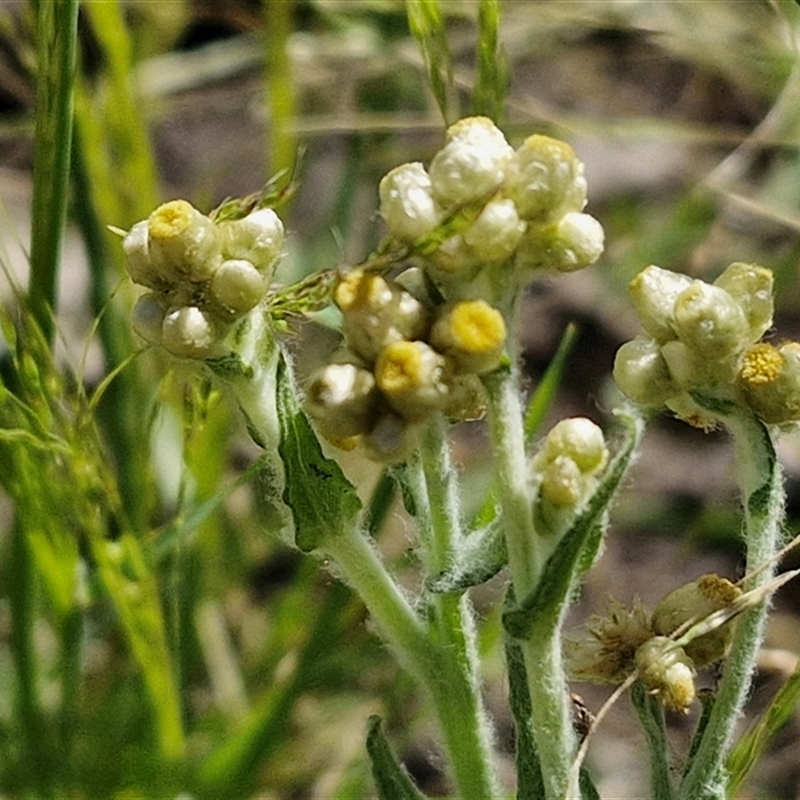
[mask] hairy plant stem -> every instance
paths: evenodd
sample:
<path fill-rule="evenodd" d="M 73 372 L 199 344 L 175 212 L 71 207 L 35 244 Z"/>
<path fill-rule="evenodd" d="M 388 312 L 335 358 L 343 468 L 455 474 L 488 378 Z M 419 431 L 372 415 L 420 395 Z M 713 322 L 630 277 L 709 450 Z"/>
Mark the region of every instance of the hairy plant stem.
<path fill-rule="evenodd" d="M 467 594 L 435 594 L 430 601 L 432 613 L 431 632 L 439 646 L 435 656 L 435 667 L 428 684 L 441 726 L 457 786 L 462 797 L 497 797 L 499 790 L 493 765 L 491 729 L 481 696 L 478 653 L 472 608 Z M 463 536 L 461 525 L 456 472 L 451 462 L 444 418 L 438 415 L 428 423 L 423 435 L 414 487 L 417 504 L 417 516 L 428 574 L 437 574 L 451 565 Z"/>
<path fill-rule="evenodd" d="M 513 353 L 510 369 L 487 376 L 484 382 L 489 396 L 490 430 L 494 448 L 497 492 L 515 599 L 520 602 L 536 588 L 548 552 L 535 529 L 532 499 L 529 486 L 519 375 L 516 357 Z M 577 748 L 568 698 L 567 683 L 561 655 L 560 614 L 537 626 L 536 637 L 520 643 L 525 663 L 532 706 L 532 730 L 542 772 L 546 799 L 561 800 L 566 796 L 569 779 L 569 767 Z M 512 308 L 509 339 L 513 341 L 518 315 L 515 301 Z"/>
<path fill-rule="evenodd" d="M 741 714 L 749 691 L 764 630 L 769 602 L 765 600 L 742 616 L 738 621 L 714 706 L 678 795 L 681 800 L 713 800 L 726 797 L 724 762 L 731 744 L 736 722 Z M 766 427 L 751 414 L 741 412 L 724 420 L 733 436 L 735 459 L 744 510 L 744 532 L 746 548 L 746 569 L 749 574 L 771 560 L 778 549 L 785 501 L 783 482 L 770 435 Z M 749 590 L 765 584 L 774 574 L 774 567 L 759 572 L 749 580 L 745 588 Z"/>

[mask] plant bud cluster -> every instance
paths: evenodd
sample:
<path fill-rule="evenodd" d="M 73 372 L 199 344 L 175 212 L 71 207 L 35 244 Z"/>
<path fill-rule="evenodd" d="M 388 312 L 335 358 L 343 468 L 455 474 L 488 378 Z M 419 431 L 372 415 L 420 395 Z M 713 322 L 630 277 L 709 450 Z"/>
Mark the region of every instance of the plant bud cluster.
<path fill-rule="evenodd" d="M 502 314 L 483 300 L 465 300 L 434 305 L 418 287 L 415 267 L 393 280 L 373 272 L 356 269 L 341 275 L 333 297 L 341 312 L 346 348 L 337 360 L 313 373 L 306 389 L 306 406 L 323 436 L 346 449 L 362 443 L 368 455 L 383 462 L 405 459 L 416 442 L 416 426 L 439 411 L 457 420 L 479 417 L 483 410 L 483 388 L 478 377 L 500 365 L 507 332 Z"/>
<path fill-rule="evenodd" d="M 587 188 L 583 165 L 567 143 L 541 135 L 532 135 L 515 151 L 492 121 L 482 116 L 462 119 L 447 130 L 445 146 L 434 156 L 427 170 L 420 162 L 403 164 L 385 175 L 379 187 L 381 212 L 392 238 L 412 246 L 432 235 L 443 222 L 469 207 L 474 211 L 455 232 L 424 246 L 426 269 L 443 290 L 472 277 L 482 268 L 513 261 L 522 271 L 543 270 L 574 271 L 594 263 L 602 253 L 604 236 L 600 222 L 584 212 Z"/>
<path fill-rule="evenodd" d="M 219 354 L 223 340 L 234 323 L 258 305 L 265 296 L 272 274 L 282 252 L 284 237 L 283 224 L 272 209 L 259 209 L 240 219 L 216 223 L 183 199 L 162 204 L 147 219 L 135 224 L 123 239 L 128 271 L 133 281 L 150 290 L 138 299 L 133 311 L 133 325 L 137 333 L 149 343 L 162 346 L 173 355 L 184 358 L 205 359 Z"/>
<path fill-rule="evenodd" d="M 545 503 L 561 509 L 573 509 L 592 493 L 596 485 L 598 475 L 606 464 L 609 456 L 602 430 L 588 418 L 571 418 L 560 421 L 549 432 L 541 448 L 532 461 L 533 474 L 539 481 L 539 498 Z"/>
<path fill-rule="evenodd" d="M 696 669 L 711 665 L 725 656 L 733 633 L 732 623 L 728 622 L 694 638 L 681 648 L 672 638 L 685 632 L 687 628 L 715 612 L 730 607 L 741 594 L 741 590 L 724 578 L 710 573 L 673 591 L 662 600 L 651 615 L 637 602 L 628 610 L 615 601 L 610 602 L 607 616 L 591 618 L 587 623 L 585 633 L 565 641 L 565 655 L 572 678 L 588 682 L 620 684 L 636 669 L 645 687 L 660 700 L 667 710 L 686 714 L 696 695 L 694 679 Z"/>
<path fill-rule="evenodd" d="M 633 279 L 629 288 L 635 309 L 646 332 L 623 345 L 616 354 L 613 376 L 621 390 L 634 402 L 651 407 L 666 406 L 681 418 L 699 427 L 711 427 L 717 422 L 712 412 L 696 400 L 699 395 L 714 401 L 728 401 L 749 409 L 766 422 L 779 424 L 800 420 L 800 345 L 792 342 L 777 346 L 759 341 L 773 323 L 772 272 L 756 265 L 734 262 L 711 284 L 651 265 Z"/>

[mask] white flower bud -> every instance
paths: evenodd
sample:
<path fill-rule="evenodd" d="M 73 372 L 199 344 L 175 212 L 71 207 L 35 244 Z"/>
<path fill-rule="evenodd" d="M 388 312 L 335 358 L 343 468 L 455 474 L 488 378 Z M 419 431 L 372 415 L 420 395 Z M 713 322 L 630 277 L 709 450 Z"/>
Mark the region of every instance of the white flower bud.
<path fill-rule="evenodd" d="M 390 234 L 400 241 L 411 243 L 432 230 L 436 226 L 440 214 L 432 195 L 431 179 L 421 163 L 415 162 L 401 165 L 390 171 L 381 181 L 379 187 L 380 209 Z"/>
<path fill-rule="evenodd" d="M 750 328 L 747 318 L 741 306 L 723 289 L 698 280 L 679 294 L 675 301 L 673 329 L 680 340 L 703 357 L 712 358 L 721 358 L 745 346 L 749 343 Z"/>
<path fill-rule="evenodd" d="M 343 315 L 343 329 L 349 348 L 368 361 L 374 361 L 381 349 L 392 343 L 408 339 L 424 338 L 429 328 L 429 315 L 427 309 L 415 297 L 398 286 L 385 280 L 382 276 L 360 270 L 353 270 L 342 277 L 336 288 L 334 298 Z"/>
<path fill-rule="evenodd" d="M 543 226 L 530 223 L 520 242 L 516 262 L 518 267 L 525 271 L 544 270 L 567 272 L 579 270 L 591 265 L 599 258 L 603 251 L 604 243 L 604 232 L 600 223 L 592 215 L 576 212 L 570 212 L 561 217 L 557 222 Z"/>
<path fill-rule="evenodd" d="M 250 261 L 241 259 L 223 261 L 212 277 L 209 288 L 211 298 L 227 311 L 236 316 L 240 316 L 255 307 L 263 299 L 267 287 L 266 280 Z"/>
<path fill-rule="evenodd" d="M 608 459 L 608 453 L 602 429 L 588 418 L 578 417 L 561 420 L 552 428 L 545 439 L 544 456 L 546 460 L 552 461 L 561 456 L 567 456 L 576 464 L 582 473 L 595 473 L 604 467 Z"/>
<path fill-rule="evenodd" d="M 446 359 L 422 341 L 401 341 L 389 345 L 382 350 L 377 359 L 374 372 L 377 385 L 392 406 L 404 419 L 415 421 L 423 419 L 434 411 L 441 410 L 447 402 L 449 389 L 445 377 Z"/>
<path fill-rule="evenodd" d="M 158 277 L 151 264 L 148 241 L 148 224 L 147 219 L 134 224 L 123 239 L 122 245 L 126 260 L 126 268 L 133 282 L 151 288 L 155 288 L 154 284 L 158 283 Z"/>
<path fill-rule="evenodd" d="M 152 212 L 147 222 L 148 228 L 149 253 L 153 267 L 163 279 L 171 282 L 185 280 L 196 283 L 208 280 L 219 265 L 222 259 L 216 227 L 209 218 L 183 200 L 175 200 L 164 204 Z"/>
<path fill-rule="evenodd" d="M 675 647 L 671 639 L 660 636 L 655 636 L 643 644 L 636 652 L 635 661 L 642 682 L 648 690 L 655 694 L 666 709 L 679 713 L 687 713 L 696 695 L 694 680 L 694 671 L 691 660 L 682 649 Z"/>
<path fill-rule="evenodd" d="M 714 281 L 714 285 L 724 289 L 743 308 L 750 326 L 750 340 L 755 343 L 772 325 L 774 305 L 773 300 L 773 289 L 774 279 L 771 271 L 757 265 L 736 262 L 732 264 Z"/>
<path fill-rule="evenodd" d="M 274 210 L 270 208 L 261 208 L 252 212 L 242 219 L 223 223 L 219 227 L 226 258 L 233 259 L 243 259 L 251 262 L 259 272 L 264 273 L 268 277 L 281 255 L 284 242 L 284 225 Z"/>
<path fill-rule="evenodd" d="M 519 217 L 515 204 L 510 199 L 495 199 L 488 203 L 470 227 L 463 232 L 463 239 L 477 259 L 486 263 L 497 263 L 505 261 L 513 255 L 526 229 L 526 225 Z"/>
<path fill-rule="evenodd" d="M 613 372 L 614 379 L 620 389 L 628 398 L 641 405 L 655 407 L 661 406 L 667 398 L 674 394 L 677 390 L 672 381 L 667 364 L 663 357 L 659 344 L 654 340 L 645 336 L 638 336 L 620 347 L 615 357 Z"/>
<path fill-rule="evenodd" d="M 132 312 L 132 325 L 135 332 L 143 339 L 150 344 L 157 345 L 161 344 L 163 322 L 165 313 L 155 294 L 147 293 L 140 296 L 134 305 Z"/>
<path fill-rule="evenodd" d="M 345 439 L 367 432 L 372 426 L 376 408 L 377 394 L 372 373 L 353 364 L 344 363 L 340 364 L 329 364 L 317 371 L 312 377 L 306 392 L 306 407 L 309 413 L 318 423 L 320 428 L 327 438 L 338 440 Z"/>
<path fill-rule="evenodd" d="M 506 172 L 506 193 L 516 203 L 521 219 L 543 222 L 560 218 L 565 212 L 580 212 L 585 205 L 587 187 L 583 165 L 577 158 L 572 148 L 564 142 L 541 135 L 535 135 L 528 138 L 516 152 L 508 164 Z"/>
<path fill-rule="evenodd" d="M 431 179 L 433 198 L 447 209 L 481 197 L 500 187 L 504 179 L 504 169 L 514 152 L 501 133 L 488 118 L 476 117 L 461 120 L 448 130 L 448 143 L 434 156 L 428 171 Z"/>
<path fill-rule="evenodd" d="M 186 306 L 170 311 L 163 319 L 161 345 L 173 355 L 181 358 L 206 359 L 213 354 L 217 341 L 217 332 L 212 319 L 199 308 L 192 306 Z"/>
<path fill-rule="evenodd" d="M 542 498 L 556 506 L 566 507 L 575 505 L 581 500 L 585 486 L 584 476 L 577 464 L 572 459 L 565 455 L 559 455 L 546 463 L 541 470 L 541 477 L 540 494 Z"/>
<path fill-rule="evenodd" d="M 629 285 L 629 292 L 634 307 L 645 330 L 660 343 L 676 338 L 672 325 L 674 317 L 674 306 L 678 295 L 692 284 L 692 279 L 686 275 L 670 271 L 651 265 L 636 275 Z"/>

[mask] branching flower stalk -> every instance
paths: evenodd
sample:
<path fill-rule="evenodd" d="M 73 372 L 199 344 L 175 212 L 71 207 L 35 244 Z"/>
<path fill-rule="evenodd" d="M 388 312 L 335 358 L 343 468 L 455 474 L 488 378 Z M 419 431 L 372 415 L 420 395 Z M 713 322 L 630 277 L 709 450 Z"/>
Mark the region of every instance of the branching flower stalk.
<path fill-rule="evenodd" d="M 577 738 L 568 687 L 570 678 L 634 686 L 634 694 L 651 746 L 656 797 L 673 797 L 661 707 L 681 714 L 695 701 L 695 671 L 728 656 L 718 698 L 692 752 L 678 796 L 683 800 L 725 796 L 725 761 L 746 696 L 764 626 L 766 603 L 719 629 L 687 638 L 686 625 L 735 604 L 742 591 L 720 576 L 706 576 L 667 595 L 653 613 L 612 605 L 608 618 L 592 618 L 584 635 L 566 640 L 561 629 L 576 588 L 599 554 L 611 502 L 635 454 L 645 423 L 629 405 L 615 412 L 626 429 L 613 455 L 599 426 L 584 418 L 561 420 L 535 448 L 527 439 L 517 350 L 523 289 L 537 275 L 589 267 L 603 252 L 603 228 L 587 213 L 583 166 L 566 143 L 535 134 L 515 150 L 490 120 L 476 116 L 454 123 L 430 164 L 408 163 L 391 170 L 379 184 L 380 208 L 390 236 L 377 255 L 354 268 L 327 272 L 270 296 L 269 283 L 283 248 L 284 227 L 275 212 L 260 202 L 228 204 L 207 217 L 182 200 L 164 204 L 128 232 L 123 243 L 131 279 L 147 288 L 134 307 L 133 327 L 145 340 L 177 357 L 201 362 L 232 389 L 255 441 L 264 449 L 263 467 L 285 540 L 325 561 L 360 596 L 381 636 L 426 692 L 439 726 L 454 788 L 460 798 L 494 798 L 502 794 L 493 759 L 491 726 L 482 699 L 475 617 L 467 590 L 508 566 L 510 585 L 503 617 L 518 737 L 519 796 L 576 800 L 595 790 L 577 759 Z M 772 274 L 761 267 L 736 263 L 710 285 L 651 265 L 632 281 L 631 295 L 646 332 L 618 350 L 613 374 L 623 393 L 638 406 L 666 409 L 703 429 L 725 423 L 733 434 L 744 507 L 748 571 L 772 559 L 778 545 L 784 498 L 770 427 L 800 421 L 800 344 L 760 342 L 772 322 Z M 357 491 L 320 442 L 342 449 L 358 448 L 375 463 L 392 464 L 415 528 L 422 587 L 415 598 L 399 586 L 374 542 Z M 495 474 L 494 488 L 472 530 L 462 517 L 457 470 L 450 459 L 449 426 L 488 413 Z M 286 318 L 332 302 L 341 311 L 343 343 L 334 358 L 298 385 L 276 332 Z M 367 743 L 382 800 L 420 797 L 372 720 Z M 763 569 L 747 588 L 766 587 L 772 573 Z"/>

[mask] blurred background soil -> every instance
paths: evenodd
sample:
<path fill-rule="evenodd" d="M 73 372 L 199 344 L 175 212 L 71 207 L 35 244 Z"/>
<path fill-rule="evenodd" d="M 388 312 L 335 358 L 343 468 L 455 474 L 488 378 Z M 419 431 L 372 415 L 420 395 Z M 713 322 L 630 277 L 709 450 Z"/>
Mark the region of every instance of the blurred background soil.
<path fill-rule="evenodd" d="M 581 332 L 549 423 L 568 415 L 588 415 L 607 427 L 616 395 L 609 376 L 616 348 L 639 331 L 624 288 L 636 272 L 650 263 L 711 279 L 733 260 L 756 261 L 775 269 L 779 293 L 774 338 L 800 338 L 798 259 L 800 255 L 800 85 L 798 36 L 778 4 L 758 0 L 537 2 L 504 2 L 502 40 L 511 78 L 503 128 L 515 145 L 531 132 L 545 132 L 569 140 L 586 165 L 591 211 L 606 227 L 607 251 L 600 263 L 583 273 L 539 281 L 529 289 L 523 359 L 533 388 L 571 321 Z M 443 123 L 429 91 L 419 50 L 407 33 L 402 4 L 368 0 L 296 2 L 289 45 L 297 113 L 291 133 L 301 154 L 297 194 L 287 211 L 288 253 L 282 276 L 288 282 L 316 268 L 359 262 L 379 240 L 381 229 L 376 213 L 377 180 L 403 160 L 428 160 L 442 142 Z M 138 80 L 163 182 L 163 198 L 186 197 L 207 210 L 225 198 L 256 192 L 267 178 L 272 130 L 265 100 L 263 37 L 275 2 L 193 2 L 128 2 L 126 11 L 142 37 Z M 604 610 L 608 597 L 652 606 L 671 589 L 708 571 L 740 578 L 739 520 L 728 443 L 721 433 L 705 434 L 663 417 L 650 425 L 639 461 L 616 507 L 607 546 L 575 609 L 574 622 Z M 23 40 L 7 36 L 0 41 L 0 255 L 22 279 L 29 221 L 33 86 Z M 613 710 L 595 737 L 589 759 L 603 797 L 639 799 L 648 795 L 641 762 L 643 745 L 624 699 Z M 752 705 L 760 709 L 795 666 L 800 647 L 800 583 L 784 587 L 777 597 Z M 800 799 L 800 719 L 796 714 L 775 742 L 742 797 Z M 61 287 L 60 327 L 69 352 L 81 353 L 90 327 L 81 245 L 69 235 Z M 475 34 L 472 2 L 445 4 L 462 108 L 469 109 Z M 325 773 L 336 768 L 320 749 L 360 746 L 362 706 L 344 707 L 334 731 L 356 728 L 359 736 L 309 744 L 309 765 L 319 770 L 291 796 L 325 797 Z M 429 731 L 423 723 L 407 721 L 405 758 L 426 789 L 441 788 Z M 272 553 L 256 568 L 244 607 L 257 607 L 297 565 L 291 556 Z M 479 423 L 459 432 L 453 444 L 468 481 L 479 480 L 488 454 L 484 430 Z M 780 444 L 789 490 L 788 530 L 795 531 L 800 510 L 800 438 L 788 434 Z M 487 664 L 488 694 L 509 765 L 512 738 L 498 662 Z M 311 324 L 293 343 L 304 365 L 322 357 L 336 342 L 326 327 Z M 408 544 L 402 521 L 395 521 L 383 545 L 401 561 Z M 677 749 L 685 747 L 697 716 L 669 719 Z M 484 615 L 501 594 L 501 579 L 475 591 L 476 604 Z M 609 692 L 596 687 L 575 686 L 594 712 Z M 318 729 L 319 712 L 309 705 L 292 724 Z M 93 41 L 84 26 L 84 68 L 92 70 Z M 354 462 L 349 468 L 363 475 L 370 467 Z M 788 557 L 785 567 L 800 565 L 797 555 Z"/>

